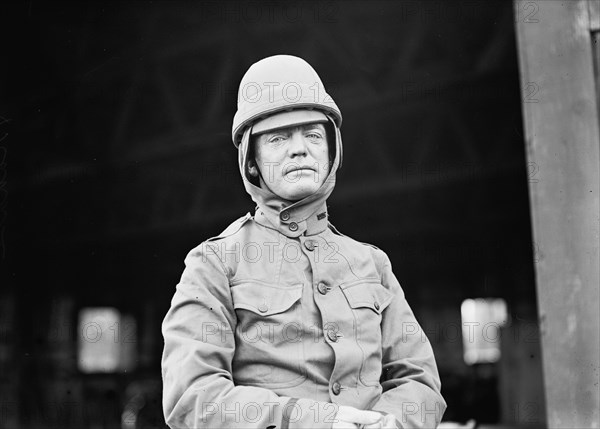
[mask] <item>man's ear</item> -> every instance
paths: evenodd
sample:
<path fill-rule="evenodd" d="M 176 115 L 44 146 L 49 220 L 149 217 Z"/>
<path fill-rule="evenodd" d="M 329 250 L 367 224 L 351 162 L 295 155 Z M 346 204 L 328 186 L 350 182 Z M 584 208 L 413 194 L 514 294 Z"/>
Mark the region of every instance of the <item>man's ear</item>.
<path fill-rule="evenodd" d="M 256 161 L 252 159 L 251 158 L 248 162 L 248 172 L 251 176 L 256 177 L 258 177 L 259 174 L 258 169 L 256 163 Z"/>

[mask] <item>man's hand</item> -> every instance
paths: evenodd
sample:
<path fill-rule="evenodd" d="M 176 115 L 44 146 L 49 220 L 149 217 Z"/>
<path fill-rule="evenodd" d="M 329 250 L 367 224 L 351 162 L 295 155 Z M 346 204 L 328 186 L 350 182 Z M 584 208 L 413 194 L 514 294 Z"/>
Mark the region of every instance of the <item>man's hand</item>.
<path fill-rule="evenodd" d="M 348 406 L 340 406 L 335 417 L 335 421 L 332 426 L 332 429 L 396 429 L 396 419 L 394 415 L 390 414 L 385 416 L 378 412 L 363 410 Z"/>
<path fill-rule="evenodd" d="M 396 424 L 396 419 L 395 415 L 391 414 L 387 414 L 387 415 L 382 416 L 381 420 L 377 423 L 372 425 L 364 425 L 364 429 L 398 429 L 398 426 Z"/>

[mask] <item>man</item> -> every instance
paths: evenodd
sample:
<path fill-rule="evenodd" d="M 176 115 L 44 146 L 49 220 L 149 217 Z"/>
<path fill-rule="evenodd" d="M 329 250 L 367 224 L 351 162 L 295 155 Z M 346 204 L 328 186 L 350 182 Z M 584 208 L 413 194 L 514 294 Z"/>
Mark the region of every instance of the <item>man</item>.
<path fill-rule="evenodd" d="M 358 242 L 339 233 L 328 221 L 326 202 L 335 185 L 335 174 L 342 161 L 341 114 L 312 67 L 301 58 L 279 55 L 263 59 L 251 66 L 241 82 L 232 136 L 239 153 L 239 166 L 245 188 L 257 205 L 254 217 L 249 214 L 234 222 L 217 237 L 207 240 L 188 254 L 184 272 L 162 326 L 165 343 L 163 358 L 163 405 L 166 419 L 170 427 L 317 428 L 355 428 L 436 427 L 446 407 L 440 392 L 440 383 L 432 349 L 409 307 L 386 254 L 378 248 Z"/>

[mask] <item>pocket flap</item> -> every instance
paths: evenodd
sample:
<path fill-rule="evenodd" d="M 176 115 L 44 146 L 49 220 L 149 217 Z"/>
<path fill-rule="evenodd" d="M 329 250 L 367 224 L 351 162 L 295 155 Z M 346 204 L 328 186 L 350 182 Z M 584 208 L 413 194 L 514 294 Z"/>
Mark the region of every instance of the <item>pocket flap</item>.
<path fill-rule="evenodd" d="M 302 284 L 291 286 L 279 286 L 260 283 L 242 283 L 231 287 L 231 291 L 233 299 L 234 308 L 248 310 L 260 315 L 267 316 L 283 312 L 292 307 L 301 297 L 303 288 Z"/>
<path fill-rule="evenodd" d="M 390 291 L 378 282 L 368 281 L 362 281 L 340 286 L 351 307 L 355 309 L 363 307 L 372 309 L 374 312 L 381 313 L 389 304 L 394 296 Z"/>

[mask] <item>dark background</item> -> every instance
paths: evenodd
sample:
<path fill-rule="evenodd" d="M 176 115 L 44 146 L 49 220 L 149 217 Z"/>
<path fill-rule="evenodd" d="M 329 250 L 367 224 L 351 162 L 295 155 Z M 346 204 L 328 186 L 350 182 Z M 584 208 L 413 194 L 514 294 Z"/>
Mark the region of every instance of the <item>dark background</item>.
<path fill-rule="evenodd" d="M 535 249 L 531 237 L 527 184 L 536 182 L 537 165 L 525 161 L 521 111 L 524 94 L 520 91 L 514 25 L 527 11 L 514 12 L 511 1 L 438 1 L 170 2 L 29 2 L 0 5 L 2 30 L 0 106 L 1 252 L 0 427 L 120 427 L 121 413 L 134 398 L 145 398 L 135 427 L 163 427 L 160 394 L 161 323 L 181 273 L 186 252 L 254 207 L 241 182 L 230 134 L 239 81 L 250 64 L 266 56 L 283 53 L 301 56 L 315 67 L 343 114 L 344 163 L 329 205 L 330 220 L 341 232 L 386 250 L 415 313 L 433 344 L 442 378 L 444 395 L 449 405 L 445 420 L 539 426 L 545 422 L 534 283 Z M 112 306 L 137 319 L 136 370 L 110 374 L 84 374 L 77 368 L 78 316 L 81 307 Z M 469 366 L 463 360 L 460 307 L 464 298 L 493 297 L 505 299 L 510 317 L 502 337 L 502 357 L 498 363 Z"/>

